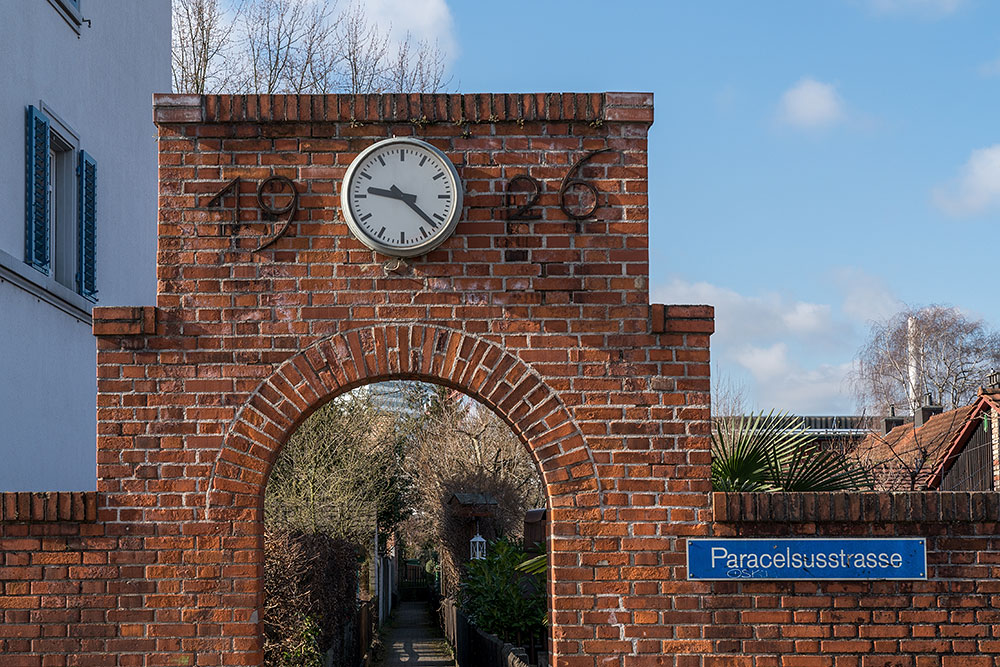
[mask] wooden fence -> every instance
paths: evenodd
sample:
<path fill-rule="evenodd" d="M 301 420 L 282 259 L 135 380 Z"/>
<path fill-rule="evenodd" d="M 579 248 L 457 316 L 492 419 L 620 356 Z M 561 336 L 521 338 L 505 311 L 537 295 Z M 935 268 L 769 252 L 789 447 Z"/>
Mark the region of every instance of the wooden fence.
<path fill-rule="evenodd" d="M 458 667 L 532 667 L 525 649 L 504 642 L 495 636 L 482 631 L 472 624 L 464 614 L 460 611 L 452 597 L 442 600 L 439 610 L 441 624 L 447 640 L 453 649 Z M 547 655 L 545 651 L 538 651 L 537 667 L 548 667 Z"/>

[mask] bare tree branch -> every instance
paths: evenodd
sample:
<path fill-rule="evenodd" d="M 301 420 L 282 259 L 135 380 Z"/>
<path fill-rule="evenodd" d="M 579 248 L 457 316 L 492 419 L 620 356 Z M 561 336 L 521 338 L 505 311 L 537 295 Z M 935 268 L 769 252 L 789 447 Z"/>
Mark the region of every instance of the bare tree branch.
<path fill-rule="evenodd" d="M 232 82 L 230 70 L 226 65 L 232 44 L 234 22 L 226 17 L 220 6 L 219 0 L 174 0 L 172 6 L 172 38 L 173 44 L 171 65 L 174 92 L 203 94 L 214 90 L 227 88 Z M 239 16 L 241 10 L 238 5 L 234 10 L 234 16 Z"/>
<path fill-rule="evenodd" d="M 983 320 L 971 320 L 955 308 L 934 305 L 923 308 L 909 308 L 885 321 L 873 323 L 868 341 L 858 352 L 855 369 L 851 376 L 859 406 L 872 414 L 887 414 L 892 406 L 912 413 L 929 393 L 947 409 L 958 407 L 971 401 L 991 370 L 1000 365 L 1000 335 L 989 330 Z"/>
<path fill-rule="evenodd" d="M 241 0 L 231 15 L 223 11 L 220 0 L 175 0 L 173 32 L 173 76 L 175 92 L 209 93 L 298 94 L 343 92 L 357 94 L 388 92 L 438 92 L 451 81 L 445 78 L 446 56 L 436 43 L 414 40 L 409 34 L 391 50 L 390 26 L 381 26 L 370 20 L 361 1 L 356 0 L 339 12 L 334 4 L 307 0 Z"/>

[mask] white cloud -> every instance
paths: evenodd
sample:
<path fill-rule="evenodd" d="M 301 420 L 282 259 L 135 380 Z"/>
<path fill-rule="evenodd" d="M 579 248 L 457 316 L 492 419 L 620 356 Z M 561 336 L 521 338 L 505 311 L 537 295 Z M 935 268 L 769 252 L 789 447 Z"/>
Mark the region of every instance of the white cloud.
<path fill-rule="evenodd" d="M 833 281 L 844 295 L 841 305 L 842 312 L 850 319 L 860 323 L 866 323 L 871 321 L 884 320 L 904 308 L 905 304 L 896 298 L 882 279 L 856 267 L 841 267 L 833 272 Z"/>
<path fill-rule="evenodd" d="M 979 68 L 979 73 L 985 77 L 993 77 L 1000 76 L 1000 58 L 984 63 Z"/>
<path fill-rule="evenodd" d="M 957 177 L 951 184 L 935 188 L 932 194 L 934 203 L 943 211 L 949 215 L 957 217 L 975 215 L 997 207 L 1000 203 L 1000 143 L 973 151 Z"/>
<path fill-rule="evenodd" d="M 822 332 L 828 328 L 831 322 L 831 314 L 829 305 L 797 302 L 792 305 L 791 309 L 782 314 L 782 322 L 791 332 L 799 334 L 806 334 Z"/>
<path fill-rule="evenodd" d="M 692 283 L 676 279 L 653 290 L 652 301 L 664 303 L 710 304 L 716 307 L 716 333 L 712 340 L 730 344 L 771 341 L 778 337 L 798 336 L 826 342 L 843 328 L 833 321 L 830 305 L 788 300 L 777 294 L 771 293 L 760 296 L 746 296 L 730 289 L 703 282 Z"/>
<path fill-rule="evenodd" d="M 832 126 L 844 120 L 846 115 L 843 102 L 832 84 L 824 83 L 807 77 L 802 79 L 784 93 L 779 104 L 778 117 L 782 123 L 801 129 L 818 129 Z"/>
<path fill-rule="evenodd" d="M 807 414 L 846 414 L 854 410 L 854 401 L 845 380 L 860 339 L 861 325 L 868 320 L 885 317 L 897 311 L 900 303 L 880 279 L 854 267 L 844 267 L 833 272 L 832 283 L 842 295 L 842 302 L 835 305 L 794 300 L 776 293 L 748 296 L 731 289 L 704 282 L 697 283 L 674 279 L 652 291 L 652 301 L 663 303 L 712 304 L 716 310 L 716 333 L 712 338 L 713 373 L 720 372 L 724 377 L 745 379 L 750 403 L 766 410 L 775 409 Z"/>
<path fill-rule="evenodd" d="M 436 42 L 451 62 L 457 57 L 458 44 L 454 32 L 454 22 L 446 0 L 364 0 L 364 6 L 369 18 L 385 29 L 391 29 L 391 39 L 396 42 L 402 41 L 408 31 L 415 40 L 424 40 L 432 45 Z"/>
<path fill-rule="evenodd" d="M 961 7 L 966 0 L 868 0 L 868 4 L 875 12 L 885 14 L 917 14 L 931 16 L 938 16 L 951 14 Z"/>
<path fill-rule="evenodd" d="M 753 380 L 755 402 L 765 410 L 772 409 L 800 414 L 843 414 L 851 411 L 854 405 L 846 383 L 847 375 L 851 369 L 851 363 L 835 364 L 819 364 L 812 368 L 806 368 L 790 360 L 787 346 L 782 342 L 767 347 L 745 346 L 735 352 L 732 360 L 748 371 Z"/>
<path fill-rule="evenodd" d="M 787 344 L 779 342 L 767 347 L 745 346 L 738 350 L 734 356 L 736 361 L 750 372 L 757 380 L 771 380 L 785 376 L 791 368 L 787 356 Z"/>

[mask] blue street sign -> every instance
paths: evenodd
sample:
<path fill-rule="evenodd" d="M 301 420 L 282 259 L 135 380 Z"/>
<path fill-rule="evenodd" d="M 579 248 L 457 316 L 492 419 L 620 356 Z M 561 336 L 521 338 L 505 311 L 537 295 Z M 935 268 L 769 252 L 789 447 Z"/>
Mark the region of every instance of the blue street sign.
<path fill-rule="evenodd" d="M 765 538 L 761 539 L 727 538 L 704 539 L 698 538 L 687 541 L 688 580 L 737 580 L 760 579 L 783 580 L 852 580 L 927 579 L 926 542 L 924 538 Z"/>

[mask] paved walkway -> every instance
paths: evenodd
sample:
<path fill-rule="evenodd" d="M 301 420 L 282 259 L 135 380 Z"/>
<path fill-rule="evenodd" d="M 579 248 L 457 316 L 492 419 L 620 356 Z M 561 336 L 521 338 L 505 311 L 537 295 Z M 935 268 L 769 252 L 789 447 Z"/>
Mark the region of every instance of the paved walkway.
<path fill-rule="evenodd" d="M 396 610 L 394 624 L 386 638 L 386 655 L 383 665 L 387 667 L 397 667 L 419 665 L 423 667 L 454 667 L 455 663 L 437 625 L 431 616 L 428 604 L 423 601 L 406 601 L 400 603 Z"/>

